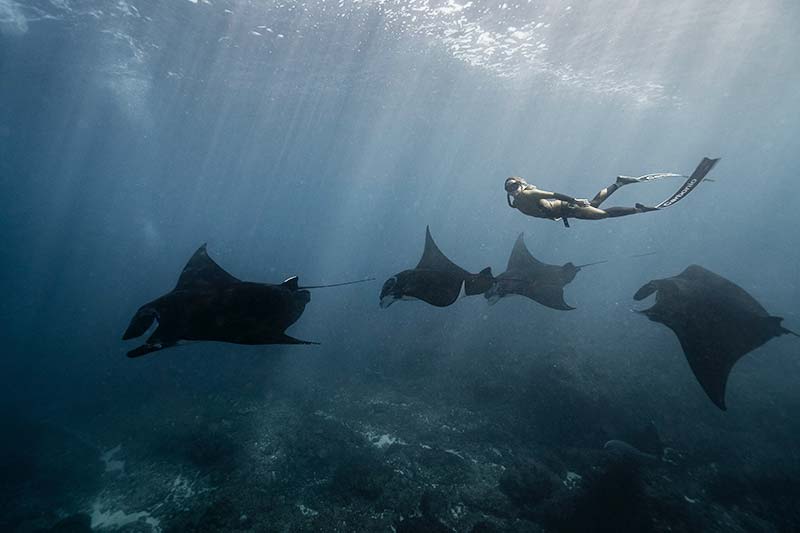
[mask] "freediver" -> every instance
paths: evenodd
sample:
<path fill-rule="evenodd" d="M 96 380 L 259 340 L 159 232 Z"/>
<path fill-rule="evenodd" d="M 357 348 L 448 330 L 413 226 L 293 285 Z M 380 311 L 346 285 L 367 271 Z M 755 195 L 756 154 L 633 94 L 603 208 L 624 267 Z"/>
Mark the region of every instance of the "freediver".
<path fill-rule="evenodd" d="M 509 206 L 517 209 L 529 216 L 554 220 L 562 220 L 565 226 L 569 227 L 568 218 L 595 220 L 624 216 L 660 210 L 673 205 L 691 193 L 704 179 L 719 160 L 705 157 L 690 176 L 670 173 L 650 174 L 638 177 L 618 176 L 615 182 L 597 193 L 592 200 L 578 199 L 559 193 L 545 191 L 529 184 L 522 177 L 508 177 L 505 182 L 505 189 Z M 613 207 L 601 209 L 600 205 L 622 186 L 635 183 L 643 183 L 667 177 L 676 177 L 687 178 L 685 182 L 675 193 L 665 200 L 652 207 L 637 203 L 632 207 Z"/>
<path fill-rule="evenodd" d="M 566 226 L 569 226 L 567 219 L 572 218 L 590 220 L 598 220 L 608 218 L 625 216 L 659 210 L 655 207 L 649 207 L 638 203 L 633 207 L 612 207 L 601 210 L 600 205 L 622 186 L 633 183 L 640 183 L 637 178 L 620 176 L 614 183 L 598 192 L 592 200 L 575 198 L 561 193 L 544 191 L 528 183 L 521 177 L 510 177 L 504 182 L 509 206 L 517 209 L 526 215 L 553 220 L 563 220 Z"/>

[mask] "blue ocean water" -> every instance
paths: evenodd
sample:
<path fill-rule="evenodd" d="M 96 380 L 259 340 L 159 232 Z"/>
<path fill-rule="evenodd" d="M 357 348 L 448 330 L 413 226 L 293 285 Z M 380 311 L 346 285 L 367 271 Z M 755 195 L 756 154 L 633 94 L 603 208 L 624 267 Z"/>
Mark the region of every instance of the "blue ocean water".
<path fill-rule="evenodd" d="M 791 329 L 800 330 L 797 182 L 800 106 L 800 11 L 794 2 L 775 0 L 644 2 L 630 0 L 561 2 L 177 0 L 173 1 L 0 0 L 0 304 L 2 451 L 3 531 L 38 531 L 66 527 L 137 531 L 600 531 L 643 530 L 793 531 L 800 522 L 791 500 L 798 495 L 798 340 L 787 336 L 772 340 L 737 363 L 728 385 L 728 411 L 719 411 L 700 389 L 672 332 L 636 313 L 632 295 L 648 280 L 675 275 L 697 263 L 739 284 Z M 374 283 L 313 291 L 310 305 L 288 333 L 321 346 L 246 346 L 197 342 L 131 361 L 120 338 L 137 307 L 172 289 L 185 262 L 203 242 L 216 262 L 241 279 L 277 283 L 293 275 L 312 285 L 375 277 Z M 448 258 L 473 273 L 487 266 L 501 273 L 519 232 L 534 255 L 547 263 L 610 261 L 581 272 L 565 291 L 573 312 L 555 311 L 518 297 L 488 307 L 483 298 L 465 298 L 444 310 L 409 301 L 378 309 L 382 281 L 418 263 L 427 226 Z M 506 204 L 503 180 L 515 174 L 544 189 L 589 199 L 618 176 L 663 172 L 690 173 L 704 156 L 721 158 L 709 181 L 667 211 L 608 220 L 557 222 L 526 217 Z M 671 451 L 654 463 L 608 458 L 605 441 L 634 441 L 644 427 Z M 675 191 L 681 180 L 663 180 L 618 191 L 608 205 L 654 204 Z"/>

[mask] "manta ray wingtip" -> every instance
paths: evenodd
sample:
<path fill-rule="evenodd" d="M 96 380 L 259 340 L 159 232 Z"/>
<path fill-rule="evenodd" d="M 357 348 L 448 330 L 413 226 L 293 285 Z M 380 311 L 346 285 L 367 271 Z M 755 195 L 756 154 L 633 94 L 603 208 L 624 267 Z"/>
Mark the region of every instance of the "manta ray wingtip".
<path fill-rule="evenodd" d="M 157 344 L 146 344 L 148 343 L 142 345 L 127 352 L 126 354 L 128 358 L 137 358 L 163 349 L 169 347 L 169 345 Z"/>
<path fill-rule="evenodd" d="M 716 407 L 722 411 L 728 411 L 725 399 L 725 395 L 724 390 L 721 395 L 717 397 L 710 395 L 712 394 L 707 394 L 709 398 Z"/>
<path fill-rule="evenodd" d="M 279 338 L 279 344 L 284 344 L 307 345 L 320 345 L 320 342 L 309 341 L 298 339 L 288 335 L 284 333 Z"/>

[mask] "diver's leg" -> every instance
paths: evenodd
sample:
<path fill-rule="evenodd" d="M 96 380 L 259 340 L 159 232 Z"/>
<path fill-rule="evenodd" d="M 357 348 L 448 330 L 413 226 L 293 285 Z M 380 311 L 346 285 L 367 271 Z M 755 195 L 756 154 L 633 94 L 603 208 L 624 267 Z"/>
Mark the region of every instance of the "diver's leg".
<path fill-rule="evenodd" d="M 618 217 L 641 213 L 649 212 L 658 210 L 657 208 L 645 206 L 641 204 L 637 203 L 635 207 L 616 207 L 606 208 L 605 211 L 608 215 L 608 217 Z"/>
<path fill-rule="evenodd" d="M 616 183 L 614 183 L 605 188 L 598 192 L 595 196 L 590 202 L 590 206 L 597 208 L 621 186 Z"/>
<path fill-rule="evenodd" d="M 616 182 L 598 192 L 597 194 L 590 203 L 594 207 L 598 207 L 615 192 L 624 185 L 640 182 L 637 178 L 622 176 L 617 176 Z"/>
<path fill-rule="evenodd" d="M 581 207 L 577 206 L 572 206 L 569 210 L 567 217 L 572 218 L 588 220 L 600 220 L 608 217 L 610 215 L 604 210 L 590 206 Z"/>
<path fill-rule="evenodd" d="M 593 207 L 573 207 L 569 212 L 568 217 L 572 218 L 590 220 L 599 220 L 607 218 L 612 218 L 625 216 L 657 210 L 656 208 L 647 207 L 637 203 L 635 207 L 612 207 L 604 209 Z"/>
<path fill-rule="evenodd" d="M 616 217 L 626 216 L 642 212 L 634 207 L 610 207 L 605 210 L 609 217 L 613 218 Z"/>

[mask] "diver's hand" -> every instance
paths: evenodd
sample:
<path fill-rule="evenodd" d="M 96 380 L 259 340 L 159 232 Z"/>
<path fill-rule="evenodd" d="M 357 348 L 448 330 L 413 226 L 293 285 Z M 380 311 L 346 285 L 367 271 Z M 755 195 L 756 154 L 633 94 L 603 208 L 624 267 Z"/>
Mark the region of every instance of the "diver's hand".
<path fill-rule="evenodd" d="M 575 199 L 575 204 L 580 207 L 590 207 L 591 205 L 588 199 Z"/>

